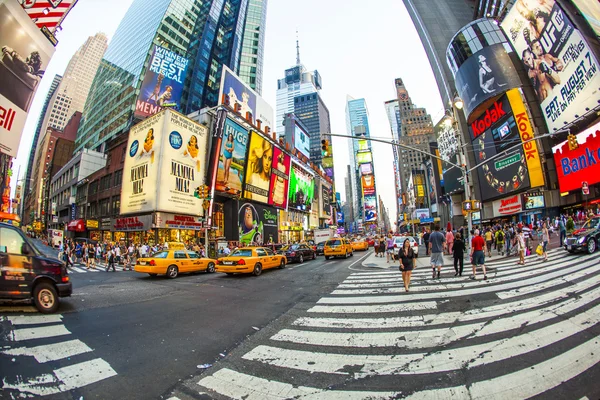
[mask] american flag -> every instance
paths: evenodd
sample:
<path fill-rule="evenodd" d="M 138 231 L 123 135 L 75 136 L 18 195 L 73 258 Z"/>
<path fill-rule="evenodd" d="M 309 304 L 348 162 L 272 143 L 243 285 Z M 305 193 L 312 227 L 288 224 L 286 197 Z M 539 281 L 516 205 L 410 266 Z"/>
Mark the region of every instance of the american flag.
<path fill-rule="evenodd" d="M 22 6 L 32 20 L 40 29 L 46 27 L 50 32 L 54 33 L 62 20 L 71 9 L 77 2 L 79 0 L 19 0 Z"/>

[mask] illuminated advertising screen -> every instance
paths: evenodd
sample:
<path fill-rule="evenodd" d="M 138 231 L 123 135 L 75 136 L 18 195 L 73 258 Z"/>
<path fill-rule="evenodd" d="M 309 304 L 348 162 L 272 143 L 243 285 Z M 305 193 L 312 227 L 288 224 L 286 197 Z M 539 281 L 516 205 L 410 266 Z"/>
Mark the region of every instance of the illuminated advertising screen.
<path fill-rule="evenodd" d="M 137 118 L 145 118 L 156 113 L 164 108 L 171 108 L 175 110 L 179 110 L 185 77 L 186 77 L 189 60 L 172 51 L 160 46 L 155 45 L 141 86 L 139 95 L 136 104 L 136 109 L 134 115 Z"/>
<path fill-rule="evenodd" d="M 370 150 L 369 143 L 367 140 L 359 140 L 357 141 L 358 145 L 358 151 L 366 151 Z"/>
<path fill-rule="evenodd" d="M 423 220 L 421 219 L 426 219 L 430 218 L 430 210 L 426 208 L 421 208 L 423 209 L 416 209 L 416 219 Z"/>
<path fill-rule="evenodd" d="M 600 182 L 600 122 L 590 128 L 576 135 L 577 148 L 571 148 L 568 141 L 563 142 L 553 148 L 560 192 L 568 192 L 577 190 L 581 190 L 583 182 L 587 182 L 588 186 Z"/>
<path fill-rule="evenodd" d="M 245 184 L 243 197 L 247 199 L 257 201 L 268 205 L 273 159 L 273 144 L 261 135 L 252 131 L 248 148 L 245 178 Z"/>
<path fill-rule="evenodd" d="M 533 130 L 518 89 L 513 89 L 496 101 L 481 115 L 476 118 L 470 125 L 469 131 L 477 164 L 493 159 L 477 169 L 479 180 L 479 187 L 482 201 L 488 201 L 530 188 L 542 186 L 544 182 L 540 158 L 535 141 L 526 143 L 522 146 L 514 147 L 520 142 L 534 138 Z M 495 156 L 507 151 L 503 156 Z"/>
<path fill-rule="evenodd" d="M 375 194 L 375 182 L 374 175 L 370 174 L 371 175 L 363 175 L 361 178 L 362 191 L 363 195 L 371 195 Z"/>
<path fill-rule="evenodd" d="M 288 201 L 288 196 L 289 182 L 291 163 L 291 157 L 276 145 L 273 150 L 273 162 L 271 172 L 271 178 L 269 196 L 269 204 L 278 208 L 287 209 Z"/>
<path fill-rule="evenodd" d="M 426 168 L 426 176 L 428 184 L 427 185 L 427 194 L 429 201 L 430 206 L 437 204 L 436 177 L 434 166 L 434 161 L 430 159 L 425 162 Z"/>
<path fill-rule="evenodd" d="M 373 161 L 372 157 L 372 153 L 369 151 L 365 152 L 357 152 L 356 155 L 356 162 L 359 164 L 369 163 Z"/>
<path fill-rule="evenodd" d="M 237 195 L 242 193 L 242 186 L 246 163 L 246 157 L 248 141 L 249 136 L 248 131 L 233 121 L 226 119 L 224 124 L 223 135 L 219 155 L 217 170 L 217 180 L 215 186 L 216 191 Z"/>
<path fill-rule="evenodd" d="M 0 152 L 16 158 L 18 149 L 29 110 L 37 90 L 40 86 L 44 73 L 55 50 L 54 46 L 49 41 L 36 27 L 29 17 L 25 14 L 17 1 L 0 2 Z"/>
<path fill-rule="evenodd" d="M 320 213 L 320 217 L 322 218 L 331 217 L 332 193 L 332 189 L 327 185 L 321 182 L 321 191 L 320 202 L 321 206 Z"/>
<path fill-rule="evenodd" d="M 278 221 L 277 210 L 271 207 L 261 205 L 253 203 L 243 203 L 238 212 L 238 222 L 239 240 L 242 245 L 262 245 L 268 243 L 278 243 Z"/>
<path fill-rule="evenodd" d="M 314 176 L 295 163 L 292 164 L 290 179 L 289 197 L 288 208 L 304 211 L 311 211 L 314 197 Z"/>
<path fill-rule="evenodd" d="M 528 193 L 526 194 L 522 194 L 523 198 L 522 202 L 525 210 L 545 208 L 545 204 L 544 197 L 542 193 Z"/>
<path fill-rule="evenodd" d="M 302 154 L 308 158 L 310 158 L 310 136 L 299 126 L 295 124 L 294 131 L 294 141 L 293 146 Z"/>
<path fill-rule="evenodd" d="M 145 212 L 162 211 L 180 214 L 199 215 L 202 211 L 202 201 L 199 197 L 199 186 L 205 184 L 206 166 L 206 152 L 208 137 L 207 128 L 172 110 L 165 110 L 132 127 L 129 134 L 127 153 L 125 158 L 121 191 L 121 206 L 120 211 L 122 215 Z"/>
<path fill-rule="evenodd" d="M 368 175 L 373 174 L 373 167 L 372 163 L 364 163 L 366 164 L 361 164 L 359 167 L 362 176 L 363 175 Z"/>
<path fill-rule="evenodd" d="M 542 111 L 550 132 L 563 128 L 598 105 L 598 89 L 600 85 L 600 73 L 597 59 L 582 35 L 574 26 L 559 4 L 553 0 L 517 1 L 506 16 L 501 25 L 508 38 L 514 47 L 524 66 L 536 92 Z"/>
<path fill-rule="evenodd" d="M 365 222 L 372 222 L 377 220 L 377 200 L 375 195 L 367 195 L 369 196 L 364 196 L 364 208 Z"/>

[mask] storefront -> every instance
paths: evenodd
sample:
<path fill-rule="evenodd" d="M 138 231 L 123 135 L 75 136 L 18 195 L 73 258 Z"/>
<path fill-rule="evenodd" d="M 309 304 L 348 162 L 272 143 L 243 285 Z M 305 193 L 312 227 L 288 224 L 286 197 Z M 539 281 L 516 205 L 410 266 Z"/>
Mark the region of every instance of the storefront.
<path fill-rule="evenodd" d="M 159 243 L 170 242 L 195 243 L 204 242 L 204 226 L 202 217 L 159 212 L 155 212 L 155 227 L 157 228 L 158 240 Z"/>
<path fill-rule="evenodd" d="M 68 221 L 67 227 L 67 231 L 71 232 L 75 235 L 72 237 L 75 237 L 82 233 L 86 231 L 85 225 L 85 221 L 82 219 L 77 219 L 69 222 Z"/>
<path fill-rule="evenodd" d="M 304 241 L 309 239 L 308 235 L 309 227 L 309 214 L 290 210 L 291 211 L 285 211 L 281 210 L 279 213 L 279 219 L 280 243 L 295 243 Z"/>

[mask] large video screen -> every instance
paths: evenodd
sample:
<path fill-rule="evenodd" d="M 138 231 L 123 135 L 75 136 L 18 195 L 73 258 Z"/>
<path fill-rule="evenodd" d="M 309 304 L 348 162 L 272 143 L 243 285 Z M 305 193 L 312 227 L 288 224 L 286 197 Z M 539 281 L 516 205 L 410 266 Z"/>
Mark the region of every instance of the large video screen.
<path fill-rule="evenodd" d="M 310 136 L 301 128 L 297 125 L 293 128 L 295 129 L 294 134 L 294 147 L 302 154 L 308 158 L 310 158 Z"/>
<path fill-rule="evenodd" d="M 290 180 L 289 199 L 288 208 L 304 211 L 311 211 L 313 199 L 314 199 L 314 177 L 310 173 L 292 162 Z"/>

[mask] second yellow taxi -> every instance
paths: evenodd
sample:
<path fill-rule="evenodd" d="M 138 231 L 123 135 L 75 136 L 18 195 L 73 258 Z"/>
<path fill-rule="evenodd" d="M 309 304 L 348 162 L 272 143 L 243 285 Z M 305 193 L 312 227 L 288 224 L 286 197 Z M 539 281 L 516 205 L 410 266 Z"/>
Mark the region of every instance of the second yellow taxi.
<path fill-rule="evenodd" d="M 282 269 L 286 267 L 287 260 L 284 255 L 276 254 L 269 248 L 263 247 L 243 247 L 235 250 L 228 256 L 219 258 L 217 261 L 216 271 L 231 275 L 235 273 L 251 273 L 255 276 L 259 276 L 263 270 L 273 268 L 278 268 Z"/>
<path fill-rule="evenodd" d="M 369 247 L 368 242 L 365 240 L 361 239 L 357 239 L 352 242 L 352 247 L 353 251 L 367 251 Z"/>
<path fill-rule="evenodd" d="M 333 239 L 330 239 L 325 242 L 324 249 L 324 255 L 326 260 L 332 257 L 342 257 L 346 258 L 353 255 L 353 249 L 351 243 L 347 239 L 343 238 L 337 238 Z"/>
<path fill-rule="evenodd" d="M 187 273 L 204 271 L 208 273 L 215 273 L 216 260 L 208 258 L 201 258 L 196 252 L 184 249 L 186 247 L 173 246 L 169 246 L 169 248 L 155 253 L 147 257 L 137 259 L 134 269 L 136 272 L 149 274 L 150 276 L 165 275 L 171 279 L 175 278 L 181 273 Z"/>

